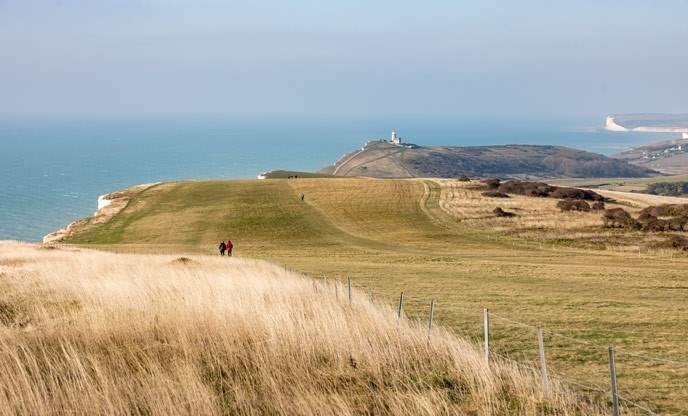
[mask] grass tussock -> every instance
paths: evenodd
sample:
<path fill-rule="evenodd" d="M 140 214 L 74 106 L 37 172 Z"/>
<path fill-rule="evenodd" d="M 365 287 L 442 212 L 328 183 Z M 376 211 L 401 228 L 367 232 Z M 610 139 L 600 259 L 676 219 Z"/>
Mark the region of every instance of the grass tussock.
<path fill-rule="evenodd" d="M 22 259 L 21 267 L 0 266 L 0 414 L 263 414 L 342 415 L 365 414 L 542 414 L 555 415 L 604 414 L 602 410 L 586 402 L 555 382 L 550 400 L 543 400 L 540 380 L 534 372 L 497 361 L 488 367 L 475 347 L 437 327 L 429 343 L 424 327 L 408 320 L 398 323 L 392 310 L 369 303 L 364 295 L 355 292 L 353 304 L 349 304 L 342 287 L 337 297 L 334 286 L 297 275 L 265 262 L 227 258 L 193 257 L 194 267 L 180 267 L 174 256 L 129 255 L 70 250 L 37 251 L 31 246 L 0 243 L 0 260 Z"/>

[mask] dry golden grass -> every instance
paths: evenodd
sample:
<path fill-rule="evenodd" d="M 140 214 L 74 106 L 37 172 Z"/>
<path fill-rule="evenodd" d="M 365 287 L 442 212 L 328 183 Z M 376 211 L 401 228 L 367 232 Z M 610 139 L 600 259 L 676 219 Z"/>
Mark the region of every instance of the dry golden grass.
<path fill-rule="evenodd" d="M 400 324 L 390 309 L 372 304 L 356 291 L 351 306 L 341 288 L 315 281 L 261 261 L 200 256 L 179 260 L 176 256 L 115 254 L 73 249 L 41 250 L 34 246 L 0 242 L 0 414 L 135 414 L 158 415 L 191 414 L 296 414 L 308 415 L 399 414 L 544 414 L 553 415 L 604 414 L 602 410 L 582 401 L 558 383 L 552 384 L 553 394 L 549 402 L 543 399 L 538 375 L 499 361 L 488 367 L 475 347 L 436 327 L 429 343 L 424 325 L 403 319 Z"/>
<path fill-rule="evenodd" d="M 530 197 L 511 194 L 509 198 L 495 198 L 482 196 L 481 183 L 450 180 L 434 180 L 438 185 L 440 194 L 439 207 L 456 221 L 474 229 L 485 229 L 525 240 L 544 244 L 557 242 L 582 248 L 600 248 L 611 251 L 636 251 L 640 249 L 655 252 L 663 252 L 666 239 L 663 235 L 630 230 L 604 229 L 600 211 L 580 212 L 563 212 L 556 206 L 560 199 Z M 598 189 L 594 190 L 613 202 L 606 202 L 606 208 L 623 208 L 633 215 L 637 215 L 642 208 L 652 205 L 675 203 L 686 203 L 686 199 Z M 514 213 L 516 217 L 495 217 L 493 211 L 497 206 Z"/>
<path fill-rule="evenodd" d="M 436 180 L 442 186 L 442 193 L 440 199 L 440 207 L 459 221 L 471 226 L 482 227 L 486 226 L 493 230 L 502 231 L 520 231 L 530 229 L 553 230 L 561 232 L 566 232 L 584 227 L 598 226 L 602 225 L 599 212 L 568 212 L 562 213 L 556 206 L 559 200 L 551 198 L 536 198 L 517 195 L 512 195 L 508 198 L 496 198 L 486 197 L 481 195 L 482 190 L 476 189 L 479 184 L 472 182 L 463 182 L 448 180 Z M 493 211 L 496 207 L 501 207 L 508 211 L 516 213 L 518 217 L 506 218 L 496 218 Z"/>

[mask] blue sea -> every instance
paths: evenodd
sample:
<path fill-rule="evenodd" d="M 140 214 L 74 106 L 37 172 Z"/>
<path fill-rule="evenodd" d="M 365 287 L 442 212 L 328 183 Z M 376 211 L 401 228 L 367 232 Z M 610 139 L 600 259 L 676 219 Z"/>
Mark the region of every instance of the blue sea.
<path fill-rule="evenodd" d="M 223 178 L 254 178 L 262 172 L 273 169 L 316 170 L 334 162 L 344 153 L 358 148 L 369 139 L 387 137 L 394 127 L 406 141 L 422 145 L 555 144 L 608 154 L 654 140 L 673 137 L 667 135 L 604 132 L 600 128 L 605 120 L 602 116 L 585 118 L 413 117 L 318 117 L 308 118 L 266 117 L 262 118 L 194 117 L 0 116 L 0 240 L 40 241 L 44 235 L 96 210 L 97 196 L 140 183 L 188 179 Z"/>

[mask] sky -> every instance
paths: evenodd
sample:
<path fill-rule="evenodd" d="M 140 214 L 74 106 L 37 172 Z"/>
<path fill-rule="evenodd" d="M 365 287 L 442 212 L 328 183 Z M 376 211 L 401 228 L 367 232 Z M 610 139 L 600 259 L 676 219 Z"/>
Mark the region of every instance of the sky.
<path fill-rule="evenodd" d="M 575 0 L 567 1 L 353 0 L 337 1 L 277 0 L 247 1 L 177 0 L 0 0 L 0 114 L 103 114 L 344 115 L 383 114 L 450 115 L 596 114 L 642 112 L 688 112 L 688 52 L 688 0 Z"/>

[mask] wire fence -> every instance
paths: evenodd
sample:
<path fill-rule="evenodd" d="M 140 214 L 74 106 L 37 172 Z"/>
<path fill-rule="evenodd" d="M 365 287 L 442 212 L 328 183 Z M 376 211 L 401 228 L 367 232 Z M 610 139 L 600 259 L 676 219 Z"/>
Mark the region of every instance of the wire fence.
<path fill-rule="evenodd" d="M 548 380 L 556 380 L 571 387 L 579 393 L 586 394 L 594 400 L 605 400 L 610 406 L 610 415 L 619 416 L 626 410 L 633 409 L 645 414 L 656 415 L 659 410 L 658 404 L 645 397 L 649 394 L 684 392 L 683 400 L 688 396 L 688 361 L 642 353 L 618 346 L 604 345 L 558 332 L 484 309 L 482 320 L 482 334 L 470 330 L 453 327 L 444 327 L 457 335 L 482 346 L 487 360 L 498 358 L 542 376 L 546 396 Z M 389 302 L 389 296 L 379 296 L 371 289 L 354 284 L 350 278 L 341 283 L 338 279 L 326 279 L 332 283 L 338 300 L 352 302 L 354 289 L 364 293 L 369 302 L 377 303 L 383 297 Z M 426 320 L 429 337 L 439 305 L 434 300 L 423 302 L 427 311 L 427 317 L 417 316 L 418 320 Z M 622 382 L 643 375 L 651 375 L 635 395 Z M 399 318 L 406 317 L 405 310 L 410 298 L 402 291 L 393 305 Z M 659 373 L 667 379 L 666 383 L 658 384 L 656 378 Z M 581 376 L 580 370 L 573 367 L 584 367 L 585 375 Z"/>

